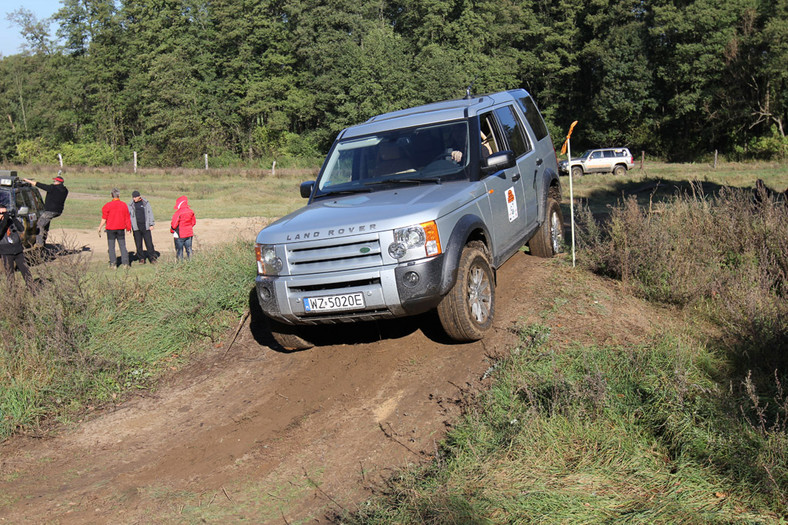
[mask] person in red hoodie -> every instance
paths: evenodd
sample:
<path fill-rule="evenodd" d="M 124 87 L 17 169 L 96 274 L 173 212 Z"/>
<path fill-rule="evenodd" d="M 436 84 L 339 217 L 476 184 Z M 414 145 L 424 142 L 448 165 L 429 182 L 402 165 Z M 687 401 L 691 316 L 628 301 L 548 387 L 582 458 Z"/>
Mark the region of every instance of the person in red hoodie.
<path fill-rule="evenodd" d="M 193 228 L 196 224 L 196 216 L 188 204 L 188 200 L 186 196 L 177 197 L 174 209 L 175 211 L 172 217 L 170 231 L 173 234 L 177 260 L 182 262 L 184 249 L 185 247 L 187 259 L 190 259 L 192 251 Z"/>
<path fill-rule="evenodd" d="M 116 240 L 121 252 L 121 262 L 126 268 L 130 268 L 129 257 L 125 242 L 125 232 L 130 232 L 132 228 L 128 206 L 124 202 L 120 201 L 118 188 L 114 188 L 111 193 L 112 200 L 106 203 L 102 209 L 102 219 L 98 231 L 100 237 L 102 230 L 106 225 L 106 230 L 108 246 L 109 264 L 112 269 L 116 268 L 115 242 Z"/>

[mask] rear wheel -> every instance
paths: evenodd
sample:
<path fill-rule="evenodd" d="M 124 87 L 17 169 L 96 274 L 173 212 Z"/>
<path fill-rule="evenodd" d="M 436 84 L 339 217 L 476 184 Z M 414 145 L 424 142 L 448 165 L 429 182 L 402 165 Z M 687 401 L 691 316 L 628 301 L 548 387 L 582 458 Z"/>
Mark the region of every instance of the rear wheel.
<path fill-rule="evenodd" d="M 297 334 L 292 326 L 267 318 L 269 329 L 274 339 L 283 349 L 292 351 L 305 350 L 313 347 L 313 344 Z"/>
<path fill-rule="evenodd" d="M 481 339 L 492 326 L 494 316 L 495 304 L 494 278 L 486 248 L 481 242 L 475 241 L 470 243 L 464 248 L 460 258 L 456 282 L 451 290 L 438 305 L 437 311 L 442 327 L 450 338 L 459 342 L 469 342 Z"/>
<path fill-rule="evenodd" d="M 563 245 L 563 216 L 559 204 L 553 197 L 547 199 L 546 218 L 540 228 L 528 243 L 531 254 L 540 257 L 549 258 L 562 251 Z"/>
<path fill-rule="evenodd" d="M 623 165 L 618 165 L 614 167 L 613 171 L 613 175 L 618 176 L 624 176 L 626 173 L 626 169 Z"/>
<path fill-rule="evenodd" d="M 572 175 L 575 179 L 576 178 L 582 177 L 584 173 L 582 167 L 578 166 L 573 166 L 571 172 L 572 170 Z"/>

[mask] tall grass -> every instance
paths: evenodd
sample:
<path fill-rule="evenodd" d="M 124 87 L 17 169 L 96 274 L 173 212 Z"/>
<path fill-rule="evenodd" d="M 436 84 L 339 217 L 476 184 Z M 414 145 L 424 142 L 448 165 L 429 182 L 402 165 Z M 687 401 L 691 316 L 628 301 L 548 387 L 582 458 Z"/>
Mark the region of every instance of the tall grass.
<path fill-rule="evenodd" d="M 670 200 L 642 208 L 630 197 L 612 209 L 608 221 L 599 225 L 586 207 L 578 219 L 580 258 L 593 271 L 619 279 L 630 285 L 639 295 L 653 301 L 698 309 L 723 328 L 727 344 L 738 349 L 736 357 L 747 368 L 758 368 L 769 374 L 776 368 L 788 374 L 788 356 L 784 350 L 788 345 L 788 204 L 767 195 L 754 196 L 751 191 L 723 189 L 714 195 L 680 193 Z"/>
<path fill-rule="evenodd" d="M 162 262 L 145 279 L 124 270 L 108 273 L 88 272 L 87 261 L 76 254 L 34 267 L 37 278 L 36 294 L 28 293 L 18 282 L 15 287 L 0 281 L 0 439 L 16 431 L 35 431 L 43 420 L 53 417 L 67 418 L 91 404 L 112 400 L 131 389 L 147 387 L 168 368 L 176 365 L 204 342 L 214 341 L 235 323 L 247 304 L 250 284 L 254 277 L 252 250 L 248 243 L 240 242 L 194 255 L 191 261 L 185 264 Z"/>
<path fill-rule="evenodd" d="M 436 459 L 428 466 L 404 472 L 388 482 L 381 496 L 363 503 L 355 513 L 337 518 L 346 523 L 600 523 L 613 522 L 642 523 L 768 523 L 785 517 L 788 500 L 788 452 L 785 432 L 765 431 L 740 414 L 759 400 L 758 395 L 733 397 L 713 379 L 720 359 L 697 344 L 668 336 L 641 347 L 597 347 L 575 346 L 563 350 L 546 343 L 546 328 L 528 325 L 521 330 L 522 344 L 495 366 L 493 386 L 468 405 L 465 417 L 448 435 Z M 779 410 L 784 419 L 788 414 L 788 406 L 784 402 Z"/>

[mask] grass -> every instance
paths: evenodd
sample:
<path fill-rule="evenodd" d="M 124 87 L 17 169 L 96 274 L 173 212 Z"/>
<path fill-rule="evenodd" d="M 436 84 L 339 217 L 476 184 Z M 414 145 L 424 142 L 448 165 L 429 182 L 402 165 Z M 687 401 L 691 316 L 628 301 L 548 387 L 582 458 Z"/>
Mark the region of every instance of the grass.
<path fill-rule="evenodd" d="M 713 194 L 723 187 L 754 188 L 756 179 L 762 179 L 770 189 L 783 192 L 788 186 L 788 163 L 769 162 L 737 163 L 719 163 L 716 169 L 706 164 L 678 164 L 647 161 L 641 171 L 638 159 L 635 167 L 623 177 L 616 177 L 608 173 L 590 174 L 573 180 L 573 192 L 575 199 L 586 203 L 596 216 L 604 215 L 625 196 L 634 196 L 642 207 L 646 207 L 652 202 L 657 202 L 671 199 L 678 192 L 693 192 L 691 181 L 706 194 Z M 569 202 L 569 181 L 567 177 L 561 177 L 562 190 L 565 204 Z M 568 205 L 564 205 L 564 213 L 568 218 Z"/>
<path fill-rule="evenodd" d="M 390 480 L 383 496 L 362 503 L 356 512 L 336 518 L 343 523 L 592 523 L 624 521 L 628 523 L 772 523 L 784 516 L 788 487 L 788 456 L 783 432 L 764 432 L 741 416 L 741 407 L 753 408 L 750 397 L 733 398 L 716 382 L 715 373 L 725 362 L 701 345 L 668 336 L 641 347 L 600 347 L 575 345 L 565 348 L 551 342 L 545 326 L 521 326 L 521 345 L 495 366 L 493 386 L 468 407 L 466 415 L 447 436 L 435 461 L 422 468 L 406 471 Z"/>
<path fill-rule="evenodd" d="M 254 278 L 254 267 L 250 262 L 251 244 L 240 242 L 214 250 L 206 250 L 194 255 L 189 263 L 162 262 L 145 272 L 89 272 L 86 261 L 78 256 L 65 257 L 36 268 L 39 279 L 37 294 L 31 295 L 20 286 L 13 287 L 4 281 L 0 283 L 0 413 L 0 440 L 17 431 L 36 432 L 43 421 L 54 416 L 66 420 L 89 405 L 115 400 L 130 390 L 149 388 L 163 372 L 187 359 L 194 352 L 213 342 L 235 324 L 247 306 L 249 290 Z"/>

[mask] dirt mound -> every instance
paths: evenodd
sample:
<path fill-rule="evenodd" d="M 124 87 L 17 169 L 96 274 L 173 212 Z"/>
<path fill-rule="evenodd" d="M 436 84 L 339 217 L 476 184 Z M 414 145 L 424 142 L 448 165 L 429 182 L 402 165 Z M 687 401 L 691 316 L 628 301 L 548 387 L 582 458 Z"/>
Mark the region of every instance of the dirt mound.
<path fill-rule="evenodd" d="M 168 377 L 158 390 L 106 409 L 50 439 L 19 437 L 0 444 L 0 522 L 121 523 L 192 521 L 241 521 L 281 523 L 307 519 L 326 521 L 325 513 L 353 507 L 396 468 L 431 459 L 447 427 L 457 417 L 468 392 L 483 386 L 482 376 L 492 363 L 492 357 L 517 345 L 516 324 L 539 322 L 550 326 L 554 340 L 609 342 L 636 340 L 651 333 L 661 314 L 619 292 L 616 285 L 571 268 L 564 261 L 546 260 L 518 254 L 499 271 L 497 315 L 494 332 L 482 342 L 462 345 L 449 343 L 441 334 L 434 314 L 396 322 L 330 327 L 314 349 L 297 353 L 279 353 L 267 347 L 266 334 L 255 316 L 246 324 L 232 347 L 217 347 L 189 367 Z"/>

